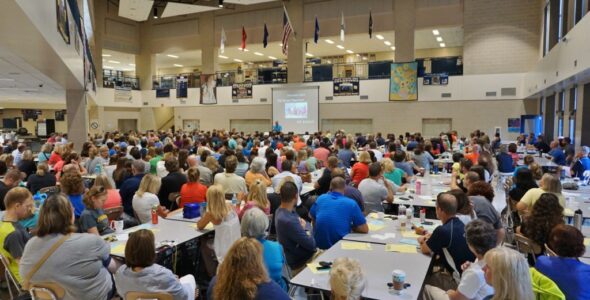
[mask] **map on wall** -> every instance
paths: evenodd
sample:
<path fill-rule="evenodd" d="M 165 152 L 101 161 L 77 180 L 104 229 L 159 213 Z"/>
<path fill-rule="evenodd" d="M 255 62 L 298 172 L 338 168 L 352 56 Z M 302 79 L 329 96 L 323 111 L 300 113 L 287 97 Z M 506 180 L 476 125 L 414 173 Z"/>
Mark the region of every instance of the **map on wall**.
<path fill-rule="evenodd" d="M 408 62 L 406 63 L 391 63 L 390 92 L 389 99 L 390 101 L 407 100 L 417 100 L 418 96 L 417 83 L 417 72 L 418 62 Z"/>

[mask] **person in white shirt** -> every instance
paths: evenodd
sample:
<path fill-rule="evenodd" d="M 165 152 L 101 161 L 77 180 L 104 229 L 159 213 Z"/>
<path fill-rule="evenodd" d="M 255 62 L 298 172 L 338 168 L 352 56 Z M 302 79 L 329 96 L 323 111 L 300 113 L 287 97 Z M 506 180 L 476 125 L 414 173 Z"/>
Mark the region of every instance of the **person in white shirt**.
<path fill-rule="evenodd" d="M 239 176 L 234 173 L 236 169 L 238 164 L 236 156 L 232 155 L 226 158 L 225 163 L 225 173 L 219 173 L 214 176 L 214 184 L 218 184 L 222 186 L 225 194 L 237 194 L 238 198 L 247 195 L 247 187 L 244 178 Z"/>
<path fill-rule="evenodd" d="M 383 158 L 383 153 L 379 150 L 377 149 L 377 145 L 375 141 L 369 143 L 369 147 L 370 147 L 369 151 L 371 151 L 374 153 L 376 161 L 380 163 Z"/>
<path fill-rule="evenodd" d="M 467 262 L 462 266 L 463 272 L 457 289 L 446 291 L 431 285 L 425 285 L 423 296 L 425 300 L 437 300 L 441 299 L 460 300 L 468 299 L 473 300 L 481 300 L 494 293 L 494 289 L 486 283 L 483 268 L 485 264 L 483 257 L 488 251 L 496 247 L 497 236 L 493 227 L 490 223 L 477 219 L 475 219 L 465 226 L 465 237 L 469 248 L 477 258 L 475 262 L 471 263 Z"/>
<path fill-rule="evenodd" d="M 293 162 L 289 160 L 286 160 L 281 163 L 282 172 L 272 177 L 271 179 L 273 188 L 277 192 L 283 179 L 287 177 L 291 177 L 298 189 L 298 194 L 300 196 L 302 190 L 303 184 L 302 178 L 298 175 L 294 173 L 295 169 Z M 301 198 L 298 196 L 297 206 L 301 205 Z"/>
<path fill-rule="evenodd" d="M 137 191 L 133 197 L 132 202 L 133 209 L 136 215 L 141 223 L 147 223 L 151 221 L 151 210 L 154 205 L 160 206 L 160 202 L 157 195 L 159 191 L 161 184 L 161 179 L 158 177 L 151 174 L 146 174 L 142 179 L 139 187 Z"/>
<path fill-rule="evenodd" d="M 23 154 L 26 149 L 26 146 L 22 143 L 18 145 L 17 149 L 16 149 L 12 151 L 12 155 L 14 158 L 13 162 L 14 166 L 16 166 L 20 163 Z"/>
<path fill-rule="evenodd" d="M 258 149 L 258 157 L 260 157 L 265 158 L 266 152 L 266 151 L 270 146 L 270 141 L 267 139 L 265 139 L 263 143 L 263 146 Z"/>

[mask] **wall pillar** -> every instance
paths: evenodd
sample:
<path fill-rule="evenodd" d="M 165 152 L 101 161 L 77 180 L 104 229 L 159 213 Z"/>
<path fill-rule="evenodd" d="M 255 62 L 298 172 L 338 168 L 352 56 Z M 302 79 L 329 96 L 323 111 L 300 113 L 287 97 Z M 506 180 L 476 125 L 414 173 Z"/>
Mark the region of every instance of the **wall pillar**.
<path fill-rule="evenodd" d="M 97 86 L 103 87 L 103 72 L 102 55 L 104 30 L 105 26 L 106 11 L 107 1 L 94 1 L 94 45 L 93 52 L 94 62 L 96 69 Z"/>
<path fill-rule="evenodd" d="M 415 20 L 416 16 L 416 5 L 415 0 L 393 0 L 394 14 L 395 46 L 395 62 L 406 62 L 414 60 L 414 37 L 416 24 Z"/>
<path fill-rule="evenodd" d="M 296 37 L 292 33 L 288 43 L 288 54 L 287 58 L 288 74 L 288 83 L 302 83 L 304 80 L 304 75 L 305 53 L 304 44 L 305 46 L 303 35 L 304 11 L 303 0 L 293 0 L 285 2 L 285 3 L 293 29 L 296 35 Z"/>
<path fill-rule="evenodd" d="M 86 95 L 85 90 L 66 90 L 67 129 L 68 141 L 73 142 L 77 151 L 81 151 L 82 146 L 88 139 L 88 115 Z"/>
<path fill-rule="evenodd" d="M 141 90 L 152 90 L 153 77 L 156 73 L 156 68 L 155 55 L 151 53 L 150 40 L 151 40 L 150 29 L 151 25 L 149 21 L 140 24 L 139 29 L 140 35 L 139 39 L 140 49 L 139 53 L 136 57 L 136 76 L 139 77 L 140 87 Z"/>
<path fill-rule="evenodd" d="M 215 17 L 213 13 L 206 13 L 199 17 L 199 30 L 201 45 L 202 45 L 201 50 L 202 72 L 205 74 L 214 74 L 219 68 L 217 61 L 218 60 L 218 56 L 216 44 L 215 25 Z"/>

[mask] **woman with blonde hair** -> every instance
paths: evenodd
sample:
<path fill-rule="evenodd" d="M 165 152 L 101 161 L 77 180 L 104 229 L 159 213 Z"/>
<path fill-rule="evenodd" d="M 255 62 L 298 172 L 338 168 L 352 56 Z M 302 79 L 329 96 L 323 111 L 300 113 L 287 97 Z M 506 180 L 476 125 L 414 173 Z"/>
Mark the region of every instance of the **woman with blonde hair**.
<path fill-rule="evenodd" d="M 48 162 L 52 154 L 52 145 L 48 143 L 44 144 L 43 144 L 38 155 L 38 163 Z"/>
<path fill-rule="evenodd" d="M 207 191 L 207 209 L 204 215 L 197 221 L 197 229 L 202 230 L 210 223 L 212 223 L 215 230 L 215 235 L 213 249 L 214 249 L 217 260 L 221 263 L 230 246 L 240 237 L 240 226 L 238 216 L 231 204 L 226 203 L 224 191 L 222 185 L 211 185 Z"/>
<path fill-rule="evenodd" d="M 555 195 L 558 199 L 560 205 L 565 209 L 565 198 L 562 193 L 562 187 L 561 182 L 559 177 L 553 174 L 547 173 L 542 176 L 539 188 L 531 188 L 525 193 L 517 204 L 516 207 L 518 211 L 523 212 L 531 210 L 535 203 L 540 198 L 542 194 L 547 193 L 551 193 Z"/>
<path fill-rule="evenodd" d="M 0 155 L 0 161 L 4 162 L 6 165 L 8 170 L 13 169 L 14 167 L 14 156 L 11 154 L 4 154 Z"/>
<path fill-rule="evenodd" d="M 207 300 L 232 300 L 236 299 L 247 300 L 262 299 L 285 300 L 290 300 L 289 296 L 283 291 L 279 285 L 270 279 L 263 262 L 262 251 L 262 246 L 256 239 L 244 237 L 236 241 L 228 251 L 226 260 L 220 265 L 218 275 L 211 280 L 207 293 Z"/>
<path fill-rule="evenodd" d="M 350 173 L 351 179 L 355 186 L 359 185 L 361 181 L 369 176 L 369 166 L 372 162 L 370 155 L 367 151 L 362 151 L 359 155 L 359 161 L 355 164 L 353 166 Z"/>
<path fill-rule="evenodd" d="M 216 174 L 221 173 L 224 171 L 219 164 L 217 160 L 214 156 L 208 155 L 205 162 L 205 166 L 211 170 L 212 174 L 212 178 L 214 178 Z"/>
<path fill-rule="evenodd" d="M 159 199 L 157 195 L 160 189 L 161 183 L 161 179 L 153 174 L 147 174 L 143 176 L 137 191 L 133 197 L 132 202 L 133 209 L 137 217 L 141 223 L 147 223 L 151 221 L 151 211 L 153 206 L 155 205 L 159 207 L 160 203 Z"/>
<path fill-rule="evenodd" d="M 110 181 L 106 175 L 100 175 L 96 176 L 93 186 L 100 186 L 104 187 L 107 193 L 107 198 L 103 208 L 105 209 L 122 206 L 122 200 L 118 190 L 114 189 Z"/>
<path fill-rule="evenodd" d="M 389 158 L 385 158 L 381 161 L 382 165 L 384 174 L 383 174 L 385 178 L 391 181 L 397 185 L 397 186 L 401 186 L 402 184 L 402 178 L 406 178 L 406 181 L 409 182 L 409 180 L 407 180 L 407 176 L 404 171 L 398 168 L 396 168 L 394 162 Z"/>
<path fill-rule="evenodd" d="M 32 194 L 34 194 L 41 189 L 47 187 L 56 186 L 56 179 L 54 175 L 49 172 L 49 169 L 46 163 L 40 163 L 37 167 L 37 171 L 28 178 L 26 186 Z"/>
<path fill-rule="evenodd" d="M 243 215 L 247 210 L 251 208 L 256 207 L 260 208 L 266 215 L 270 215 L 270 202 L 269 202 L 266 189 L 267 189 L 267 185 L 260 180 L 255 181 L 249 188 L 249 192 L 246 199 L 246 203 L 243 208 L 239 212 L 239 219 L 242 220 Z"/>
<path fill-rule="evenodd" d="M 50 166 L 54 166 L 57 162 L 61 161 L 64 154 L 64 146 L 61 144 L 55 144 L 52 152 L 49 159 L 48 160 L 48 165 Z"/>
<path fill-rule="evenodd" d="M 332 299 L 337 300 L 360 300 L 362 293 L 366 286 L 367 281 L 360 264 L 357 260 L 350 258 L 344 257 L 335 259 L 330 271 L 330 283 L 332 295 Z"/>
<path fill-rule="evenodd" d="M 522 254 L 514 250 L 504 247 L 498 247 L 488 251 L 484 256 L 485 265 L 483 268 L 485 280 L 494 290 L 494 295 L 483 298 L 486 300 L 531 300 L 535 299 L 532 289 L 532 282 L 528 263 Z"/>

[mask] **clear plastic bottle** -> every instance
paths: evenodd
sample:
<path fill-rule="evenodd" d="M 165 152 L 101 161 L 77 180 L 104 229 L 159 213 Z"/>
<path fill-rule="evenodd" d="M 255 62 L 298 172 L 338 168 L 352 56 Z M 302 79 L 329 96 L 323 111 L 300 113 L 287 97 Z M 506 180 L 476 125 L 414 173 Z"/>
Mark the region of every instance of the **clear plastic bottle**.
<path fill-rule="evenodd" d="M 412 205 L 410 203 L 410 205 L 406 210 L 406 216 L 409 224 L 410 223 L 412 222 L 412 219 L 414 215 L 414 209 Z"/>
<path fill-rule="evenodd" d="M 233 207 L 236 208 L 237 206 L 238 201 L 235 193 L 233 193 L 231 202 Z"/>
<path fill-rule="evenodd" d="M 398 211 L 398 215 L 401 216 L 403 215 L 404 217 L 406 214 L 406 205 L 405 207 L 402 203 L 400 206 L 399 204 Z"/>

